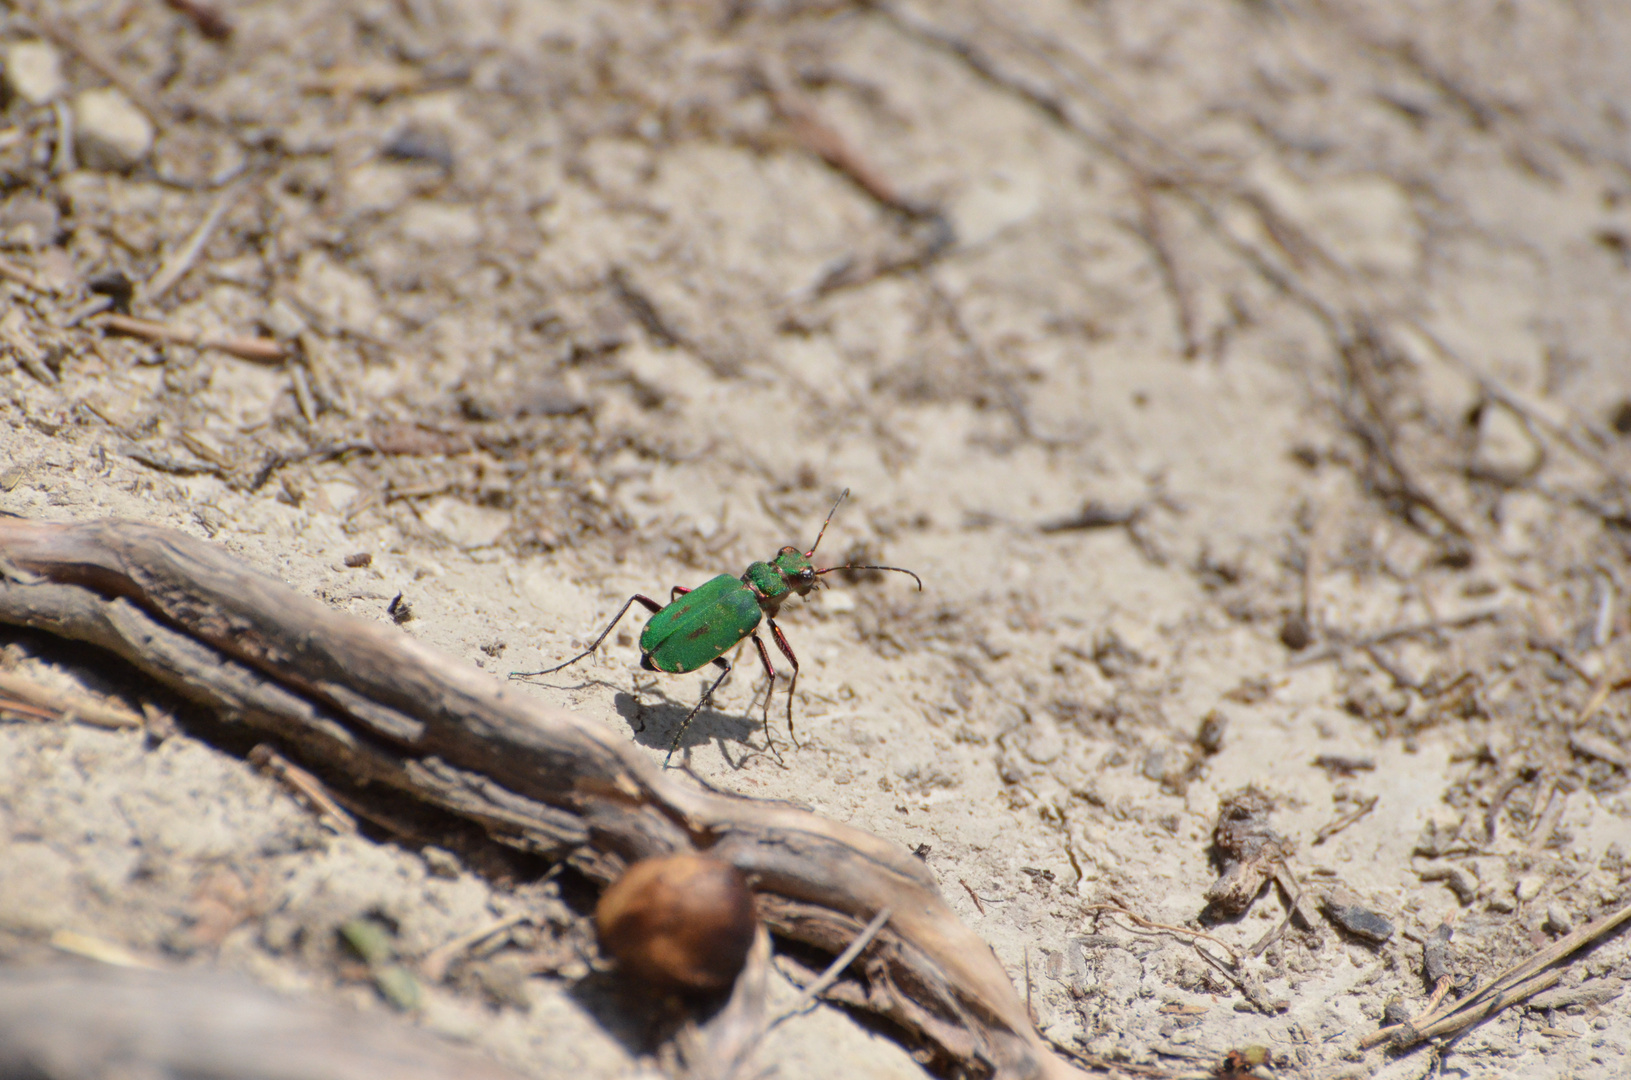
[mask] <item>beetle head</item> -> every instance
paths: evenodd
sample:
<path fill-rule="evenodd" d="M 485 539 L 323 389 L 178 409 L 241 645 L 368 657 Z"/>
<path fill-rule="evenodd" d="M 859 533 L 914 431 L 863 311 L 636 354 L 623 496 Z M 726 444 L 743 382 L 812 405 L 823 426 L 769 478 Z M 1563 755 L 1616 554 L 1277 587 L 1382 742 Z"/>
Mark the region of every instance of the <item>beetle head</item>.
<path fill-rule="evenodd" d="M 818 572 L 812 562 L 810 557 L 813 552 L 801 553 L 794 546 L 783 546 L 771 564 L 783 575 L 791 588 L 803 596 L 818 584 Z"/>

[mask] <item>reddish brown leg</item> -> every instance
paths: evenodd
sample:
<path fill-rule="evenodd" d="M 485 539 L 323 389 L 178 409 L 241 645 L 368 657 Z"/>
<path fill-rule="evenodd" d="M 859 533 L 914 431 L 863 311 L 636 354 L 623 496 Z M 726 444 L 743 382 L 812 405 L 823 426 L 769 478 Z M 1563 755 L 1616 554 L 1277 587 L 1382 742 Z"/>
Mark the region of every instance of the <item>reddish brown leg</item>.
<path fill-rule="evenodd" d="M 800 667 L 799 662 L 792 650 L 784 634 L 774 620 L 770 618 L 769 623 L 775 643 L 780 651 L 788 660 L 792 666 L 793 671 L 788 692 L 787 705 L 787 716 L 790 738 L 795 749 L 799 748 L 794 730 L 793 717 L 793 698 Z"/>
<path fill-rule="evenodd" d="M 763 714 L 763 724 L 768 747 L 777 758 L 781 763 L 780 753 L 774 746 L 768 723 L 768 711 L 778 673 L 771 662 L 767 649 L 756 631 L 751 636 L 769 680 L 766 692 Z"/>

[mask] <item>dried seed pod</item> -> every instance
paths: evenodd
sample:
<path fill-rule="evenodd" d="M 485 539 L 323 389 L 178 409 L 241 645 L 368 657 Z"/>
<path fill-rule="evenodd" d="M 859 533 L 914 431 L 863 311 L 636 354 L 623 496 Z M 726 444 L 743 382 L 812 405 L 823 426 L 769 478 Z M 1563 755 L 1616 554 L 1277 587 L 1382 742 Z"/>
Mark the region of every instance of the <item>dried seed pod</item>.
<path fill-rule="evenodd" d="M 679 855 L 638 861 L 602 895 L 595 913 L 601 946 L 614 956 L 625 973 L 662 984 L 666 989 L 719 990 L 730 986 L 743 966 L 755 935 L 757 921 L 751 893 L 741 872 L 726 862 L 704 855 Z"/>

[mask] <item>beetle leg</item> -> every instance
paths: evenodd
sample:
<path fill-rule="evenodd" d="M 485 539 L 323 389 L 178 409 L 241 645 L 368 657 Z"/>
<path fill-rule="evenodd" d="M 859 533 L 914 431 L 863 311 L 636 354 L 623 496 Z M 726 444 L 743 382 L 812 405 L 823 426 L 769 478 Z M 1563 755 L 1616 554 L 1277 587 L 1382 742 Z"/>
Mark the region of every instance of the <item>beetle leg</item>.
<path fill-rule="evenodd" d="M 510 678 L 521 679 L 550 674 L 572 665 L 595 652 L 634 603 L 638 602 L 654 613 L 662 611 L 662 605 L 648 597 L 636 593 L 627 601 L 607 626 L 587 649 L 561 664 L 535 672 L 512 672 Z"/>
<path fill-rule="evenodd" d="M 777 673 L 761 637 L 755 631 L 751 636 L 762 664 L 769 678 L 763 709 L 763 723 L 767 746 L 781 763 L 780 752 L 775 748 L 768 723 L 768 711 L 777 677 Z"/>
<path fill-rule="evenodd" d="M 690 593 L 693 589 L 683 586 L 676 585 L 671 588 L 671 602 L 679 596 Z"/>
<path fill-rule="evenodd" d="M 794 731 L 793 716 L 793 703 L 799 669 L 799 663 L 779 625 L 773 619 L 769 619 L 769 623 L 774 640 L 778 648 L 791 664 L 793 671 L 787 697 L 787 716 L 790 738 L 795 748 L 799 748 Z"/>
<path fill-rule="evenodd" d="M 711 699 L 718 687 L 731 672 L 732 666 L 726 658 L 722 656 L 711 662 L 722 669 L 722 673 L 706 690 L 697 704 L 684 718 L 675 736 L 664 762 L 664 768 L 667 768 L 674 752 L 678 749 L 683 733 L 696 715 Z"/>

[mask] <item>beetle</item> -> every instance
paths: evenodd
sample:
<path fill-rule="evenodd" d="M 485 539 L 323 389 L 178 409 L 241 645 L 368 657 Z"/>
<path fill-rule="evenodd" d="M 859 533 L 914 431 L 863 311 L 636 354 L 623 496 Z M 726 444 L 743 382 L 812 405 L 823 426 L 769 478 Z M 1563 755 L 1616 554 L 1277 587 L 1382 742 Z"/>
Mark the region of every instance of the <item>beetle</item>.
<path fill-rule="evenodd" d="M 767 745 L 780 759 L 769 730 L 768 711 L 778 673 L 757 630 L 762 620 L 768 623 L 774 643 L 792 667 L 787 708 L 789 735 L 796 749 L 798 745 L 793 722 L 793 697 L 800 668 L 798 660 L 776 620 L 783 603 L 794 594 L 804 597 L 819 584 L 821 575 L 850 568 L 900 572 L 913 578 L 921 592 L 923 583 L 916 573 L 899 567 L 855 564 L 817 568 L 812 559 L 837 508 L 849 494 L 847 487 L 834 503 L 809 551 L 801 552 L 794 546 L 783 546 L 771 560 L 751 563 L 739 578 L 723 573 L 694 588 L 673 586 L 668 606 L 641 594 L 632 595 L 588 648 L 562 663 L 540 671 L 511 673 L 512 679 L 527 679 L 560 671 L 593 654 L 636 602 L 654 613 L 639 637 L 642 669 L 671 674 L 693 673 L 711 662 L 722 671 L 683 720 L 663 763 L 667 767 L 689 723 L 710 700 L 733 667 L 723 653 L 750 636 L 769 679 L 764 705 L 763 722 Z"/>

